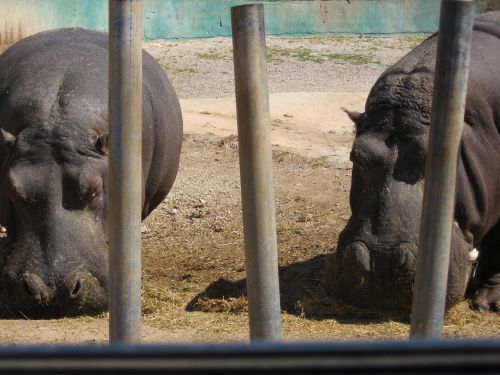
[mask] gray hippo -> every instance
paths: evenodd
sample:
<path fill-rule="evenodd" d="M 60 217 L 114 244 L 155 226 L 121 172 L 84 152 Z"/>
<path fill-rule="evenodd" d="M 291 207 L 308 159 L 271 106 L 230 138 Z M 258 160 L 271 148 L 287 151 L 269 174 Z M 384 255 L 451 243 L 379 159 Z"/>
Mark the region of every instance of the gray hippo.
<path fill-rule="evenodd" d="M 7 238 L 0 251 L 0 311 L 2 315 L 23 314 L 29 317 L 49 317 L 99 313 L 107 308 L 107 275 L 108 261 L 106 200 L 107 192 L 108 151 L 107 147 L 108 117 L 108 39 L 106 34 L 82 29 L 62 29 L 35 34 L 13 45 L 0 56 L 0 222 L 7 230 Z M 143 201 L 142 218 L 146 217 L 167 195 L 175 179 L 179 162 L 182 134 L 182 118 L 179 102 L 162 68 L 149 54 L 143 51 Z"/>
<path fill-rule="evenodd" d="M 350 196 L 351 217 L 339 236 L 335 261 L 328 271 L 335 281 L 334 290 L 350 302 L 370 306 L 407 311 L 411 310 L 423 193 L 423 180 L 431 112 L 431 103 L 437 43 L 437 36 L 433 35 L 384 72 L 376 82 L 368 97 L 364 113 L 347 112 L 355 124 L 356 134 L 350 156 L 353 165 Z M 473 306 L 481 310 L 498 310 L 500 306 L 500 66 L 500 12 L 491 12 L 476 17 L 474 26 L 471 63 L 463 133 L 459 158 L 458 175 L 447 296 L 448 307 L 462 300 L 468 289 L 473 297 Z"/>

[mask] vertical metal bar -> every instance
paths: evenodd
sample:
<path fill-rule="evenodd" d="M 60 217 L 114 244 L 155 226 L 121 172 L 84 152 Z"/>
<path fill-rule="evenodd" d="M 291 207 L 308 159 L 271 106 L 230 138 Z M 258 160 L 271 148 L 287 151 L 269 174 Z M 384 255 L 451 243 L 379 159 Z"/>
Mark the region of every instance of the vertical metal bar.
<path fill-rule="evenodd" d="M 139 341 L 141 329 L 141 236 L 140 232 L 142 203 L 142 45 L 142 0 L 109 0 L 109 115 L 110 137 L 108 191 L 108 230 L 110 250 L 109 263 L 109 331 L 111 343 L 130 343 Z"/>
<path fill-rule="evenodd" d="M 252 341 L 262 340 L 271 341 L 281 339 L 280 307 L 274 195 L 274 188 L 270 134 L 270 125 L 264 21 L 264 10 L 262 4 L 236 6 L 231 9 L 232 21 L 233 45 L 240 165 L 241 188 L 247 275 L 247 290 L 249 307 L 250 337 Z"/>
<path fill-rule="evenodd" d="M 474 0 L 443 0 L 441 5 L 431 122 L 425 174 L 425 181 L 415 288 L 412 309 L 410 336 L 439 338 L 442 334 L 450 253 L 452 222 L 454 211 L 457 162 L 464 119 L 465 102 L 467 86 L 474 10 Z"/>

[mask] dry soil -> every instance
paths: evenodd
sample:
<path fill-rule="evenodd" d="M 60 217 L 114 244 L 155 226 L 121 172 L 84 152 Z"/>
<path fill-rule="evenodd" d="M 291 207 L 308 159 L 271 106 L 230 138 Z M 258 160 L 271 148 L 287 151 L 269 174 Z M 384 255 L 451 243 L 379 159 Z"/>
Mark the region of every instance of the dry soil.
<path fill-rule="evenodd" d="M 340 107 L 361 111 L 368 91 L 380 73 L 422 40 L 425 36 L 370 37 L 363 36 L 342 37 L 329 36 L 302 38 L 268 38 L 268 48 L 271 120 L 275 182 L 283 332 L 285 340 L 406 339 L 409 331 L 408 318 L 398 313 L 357 308 L 328 297 L 323 270 L 325 262 L 335 250 L 337 237 L 350 215 L 348 200 L 350 181 L 349 149 L 353 139 L 352 126 Z M 245 263 L 241 217 L 238 153 L 230 38 L 151 42 L 145 46 L 167 71 L 181 99 L 185 124 L 184 141 L 178 178 L 169 196 L 143 223 L 143 340 L 147 342 L 212 342 L 248 340 L 247 305 L 245 294 Z M 0 343 L 105 343 L 107 339 L 107 315 L 51 320 L 30 320 L 28 315 L 24 319 L 0 321 Z M 472 311 L 466 300 L 447 314 L 444 334 L 454 337 L 498 336 L 500 332 L 500 315 L 492 313 L 482 314 Z"/>

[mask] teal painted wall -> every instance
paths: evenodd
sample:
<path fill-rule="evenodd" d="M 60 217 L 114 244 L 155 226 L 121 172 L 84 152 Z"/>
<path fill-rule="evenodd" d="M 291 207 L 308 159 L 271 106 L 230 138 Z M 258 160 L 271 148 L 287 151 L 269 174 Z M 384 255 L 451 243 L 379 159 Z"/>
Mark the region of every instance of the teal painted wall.
<path fill-rule="evenodd" d="M 495 10 L 500 10 L 500 0 L 476 0 L 476 8 L 478 12 L 490 11 Z"/>
<path fill-rule="evenodd" d="M 411 33 L 429 33 L 437 29 L 440 0 L 288 0 L 144 0 L 144 39 L 198 38 L 230 35 L 230 6 L 253 2 L 265 3 L 266 31 L 270 34 L 308 34 L 331 33 L 366 34 Z M 62 27 L 75 26 L 106 30 L 108 13 L 107 0 L 0 0 L 0 44 L 10 43 L 23 37 L 39 31 Z M 478 9 L 500 8 L 500 0 L 477 0 Z"/>
<path fill-rule="evenodd" d="M 278 34 L 359 33 L 413 33 L 434 32 L 437 27 L 437 16 L 439 12 L 439 0 L 353 0 L 349 3 L 344 0 L 331 0 L 329 1 L 259 1 L 265 4 L 266 30 L 268 34 Z M 231 34 L 230 15 L 230 6 L 247 3 L 250 1 L 230 0 L 212 0 L 206 1 L 194 0 L 172 1 L 158 0 L 150 0 L 145 3 L 144 11 L 145 23 L 144 33 L 146 39 L 154 39 L 160 37 L 207 37 L 219 35 L 227 36 Z M 176 22 L 163 22 L 170 18 Z"/>

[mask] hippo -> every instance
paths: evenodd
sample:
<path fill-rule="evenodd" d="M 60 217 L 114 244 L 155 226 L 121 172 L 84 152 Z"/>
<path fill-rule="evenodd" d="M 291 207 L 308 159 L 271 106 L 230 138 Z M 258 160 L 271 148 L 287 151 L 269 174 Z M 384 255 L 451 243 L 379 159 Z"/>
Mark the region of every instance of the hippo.
<path fill-rule="evenodd" d="M 333 290 L 345 300 L 358 305 L 407 312 L 411 311 L 423 194 L 424 172 L 431 114 L 431 106 L 437 44 L 437 35 L 433 34 L 382 74 L 372 88 L 367 99 L 364 114 L 345 110 L 355 125 L 355 137 L 350 155 L 353 164 L 349 202 L 352 214 L 339 236 L 335 256 L 328 270 L 329 277 L 334 280 Z M 482 311 L 498 311 L 500 307 L 500 67 L 500 11 L 477 15 L 474 22 L 469 79 L 464 120 L 464 128 L 460 146 L 446 303 L 447 309 L 467 297 L 472 298 L 471 305 Z"/>
<path fill-rule="evenodd" d="M 99 314 L 107 309 L 108 244 L 107 239 L 108 103 L 108 37 L 105 33 L 77 28 L 42 32 L 23 39 L 6 50 L 0 57 L 0 222 L 6 229 L 7 235 L 0 250 L 0 313 L 6 317 L 23 315 L 30 318 L 39 318 Z M 182 136 L 182 117 L 178 99 L 162 68 L 147 52 L 143 51 L 143 90 L 142 219 L 162 202 L 173 185 L 178 169 Z"/>

